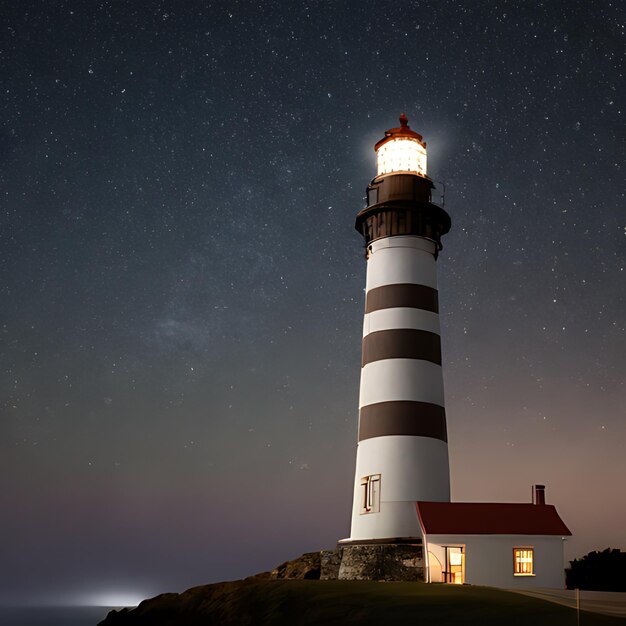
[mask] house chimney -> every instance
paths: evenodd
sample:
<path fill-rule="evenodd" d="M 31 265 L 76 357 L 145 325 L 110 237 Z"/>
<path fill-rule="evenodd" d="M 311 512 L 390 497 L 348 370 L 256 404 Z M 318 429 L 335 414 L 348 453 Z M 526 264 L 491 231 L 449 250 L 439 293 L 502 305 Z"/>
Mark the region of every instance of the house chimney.
<path fill-rule="evenodd" d="M 533 485 L 533 504 L 538 505 L 545 505 L 545 485 Z"/>

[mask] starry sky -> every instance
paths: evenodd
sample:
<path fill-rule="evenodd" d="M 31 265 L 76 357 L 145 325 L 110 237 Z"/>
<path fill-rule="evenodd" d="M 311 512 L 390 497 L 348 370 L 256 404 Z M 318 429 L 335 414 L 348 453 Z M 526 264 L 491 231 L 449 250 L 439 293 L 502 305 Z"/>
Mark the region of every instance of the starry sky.
<path fill-rule="evenodd" d="M 375 168 L 373 145 L 404 111 L 428 143 L 430 177 L 444 183 L 452 227 L 438 261 L 442 334 L 453 500 L 529 502 L 532 483 L 541 483 L 574 535 L 566 544 L 567 559 L 610 546 L 626 549 L 625 278 L 623 15 L 616 1 L 358 1 L 259 2 L 11 0 L 3 4 L 1 59 L 3 69 L 0 150 L 0 403 L 0 602 L 90 602 L 104 593 L 144 596 L 257 573 L 306 551 L 329 547 L 348 534 L 355 455 L 365 260 L 354 221 Z"/>

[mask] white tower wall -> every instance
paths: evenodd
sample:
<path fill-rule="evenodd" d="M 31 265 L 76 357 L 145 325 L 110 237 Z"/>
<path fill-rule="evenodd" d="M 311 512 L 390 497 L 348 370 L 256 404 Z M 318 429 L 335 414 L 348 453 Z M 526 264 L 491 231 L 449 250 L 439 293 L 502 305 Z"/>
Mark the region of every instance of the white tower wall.
<path fill-rule="evenodd" d="M 363 362 L 361 371 L 359 432 L 350 541 L 419 537 L 421 533 L 415 507 L 416 500 L 449 501 L 450 495 L 438 310 L 437 306 L 436 243 L 426 238 L 411 235 L 386 237 L 372 242 L 369 248 L 366 289 L 366 310 L 363 329 Z M 372 510 L 367 510 L 367 476 L 377 480 Z"/>

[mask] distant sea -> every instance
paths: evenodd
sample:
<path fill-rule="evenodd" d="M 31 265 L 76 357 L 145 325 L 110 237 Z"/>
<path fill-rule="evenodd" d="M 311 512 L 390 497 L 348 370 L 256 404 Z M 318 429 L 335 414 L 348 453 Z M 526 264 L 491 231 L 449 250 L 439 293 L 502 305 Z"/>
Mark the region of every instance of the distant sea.
<path fill-rule="evenodd" d="M 106 617 L 108 613 L 116 607 L 104 607 L 82 606 L 61 607 L 57 606 L 49 607 L 12 607 L 0 606 L 0 626 L 95 626 Z"/>

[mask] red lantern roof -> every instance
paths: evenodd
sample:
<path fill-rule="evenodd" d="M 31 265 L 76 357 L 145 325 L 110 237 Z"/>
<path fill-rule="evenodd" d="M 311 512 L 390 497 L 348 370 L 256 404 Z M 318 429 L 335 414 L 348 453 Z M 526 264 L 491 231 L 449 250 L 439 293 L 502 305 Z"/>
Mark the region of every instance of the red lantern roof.
<path fill-rule="evenodd" d="M 421 143 L 425 148 L 426 144 L 421 135 L 411 129 L 408 125 L 408 118 L 404 112 L 399 116 L 400 126 L 395 128 L 390 129 L 385 132 L 385 137 L 376 143 L 374 149 L 376 152 L 384 144 L 391 140 L 399 138 L 407 138 L 414 139 Z"/>

